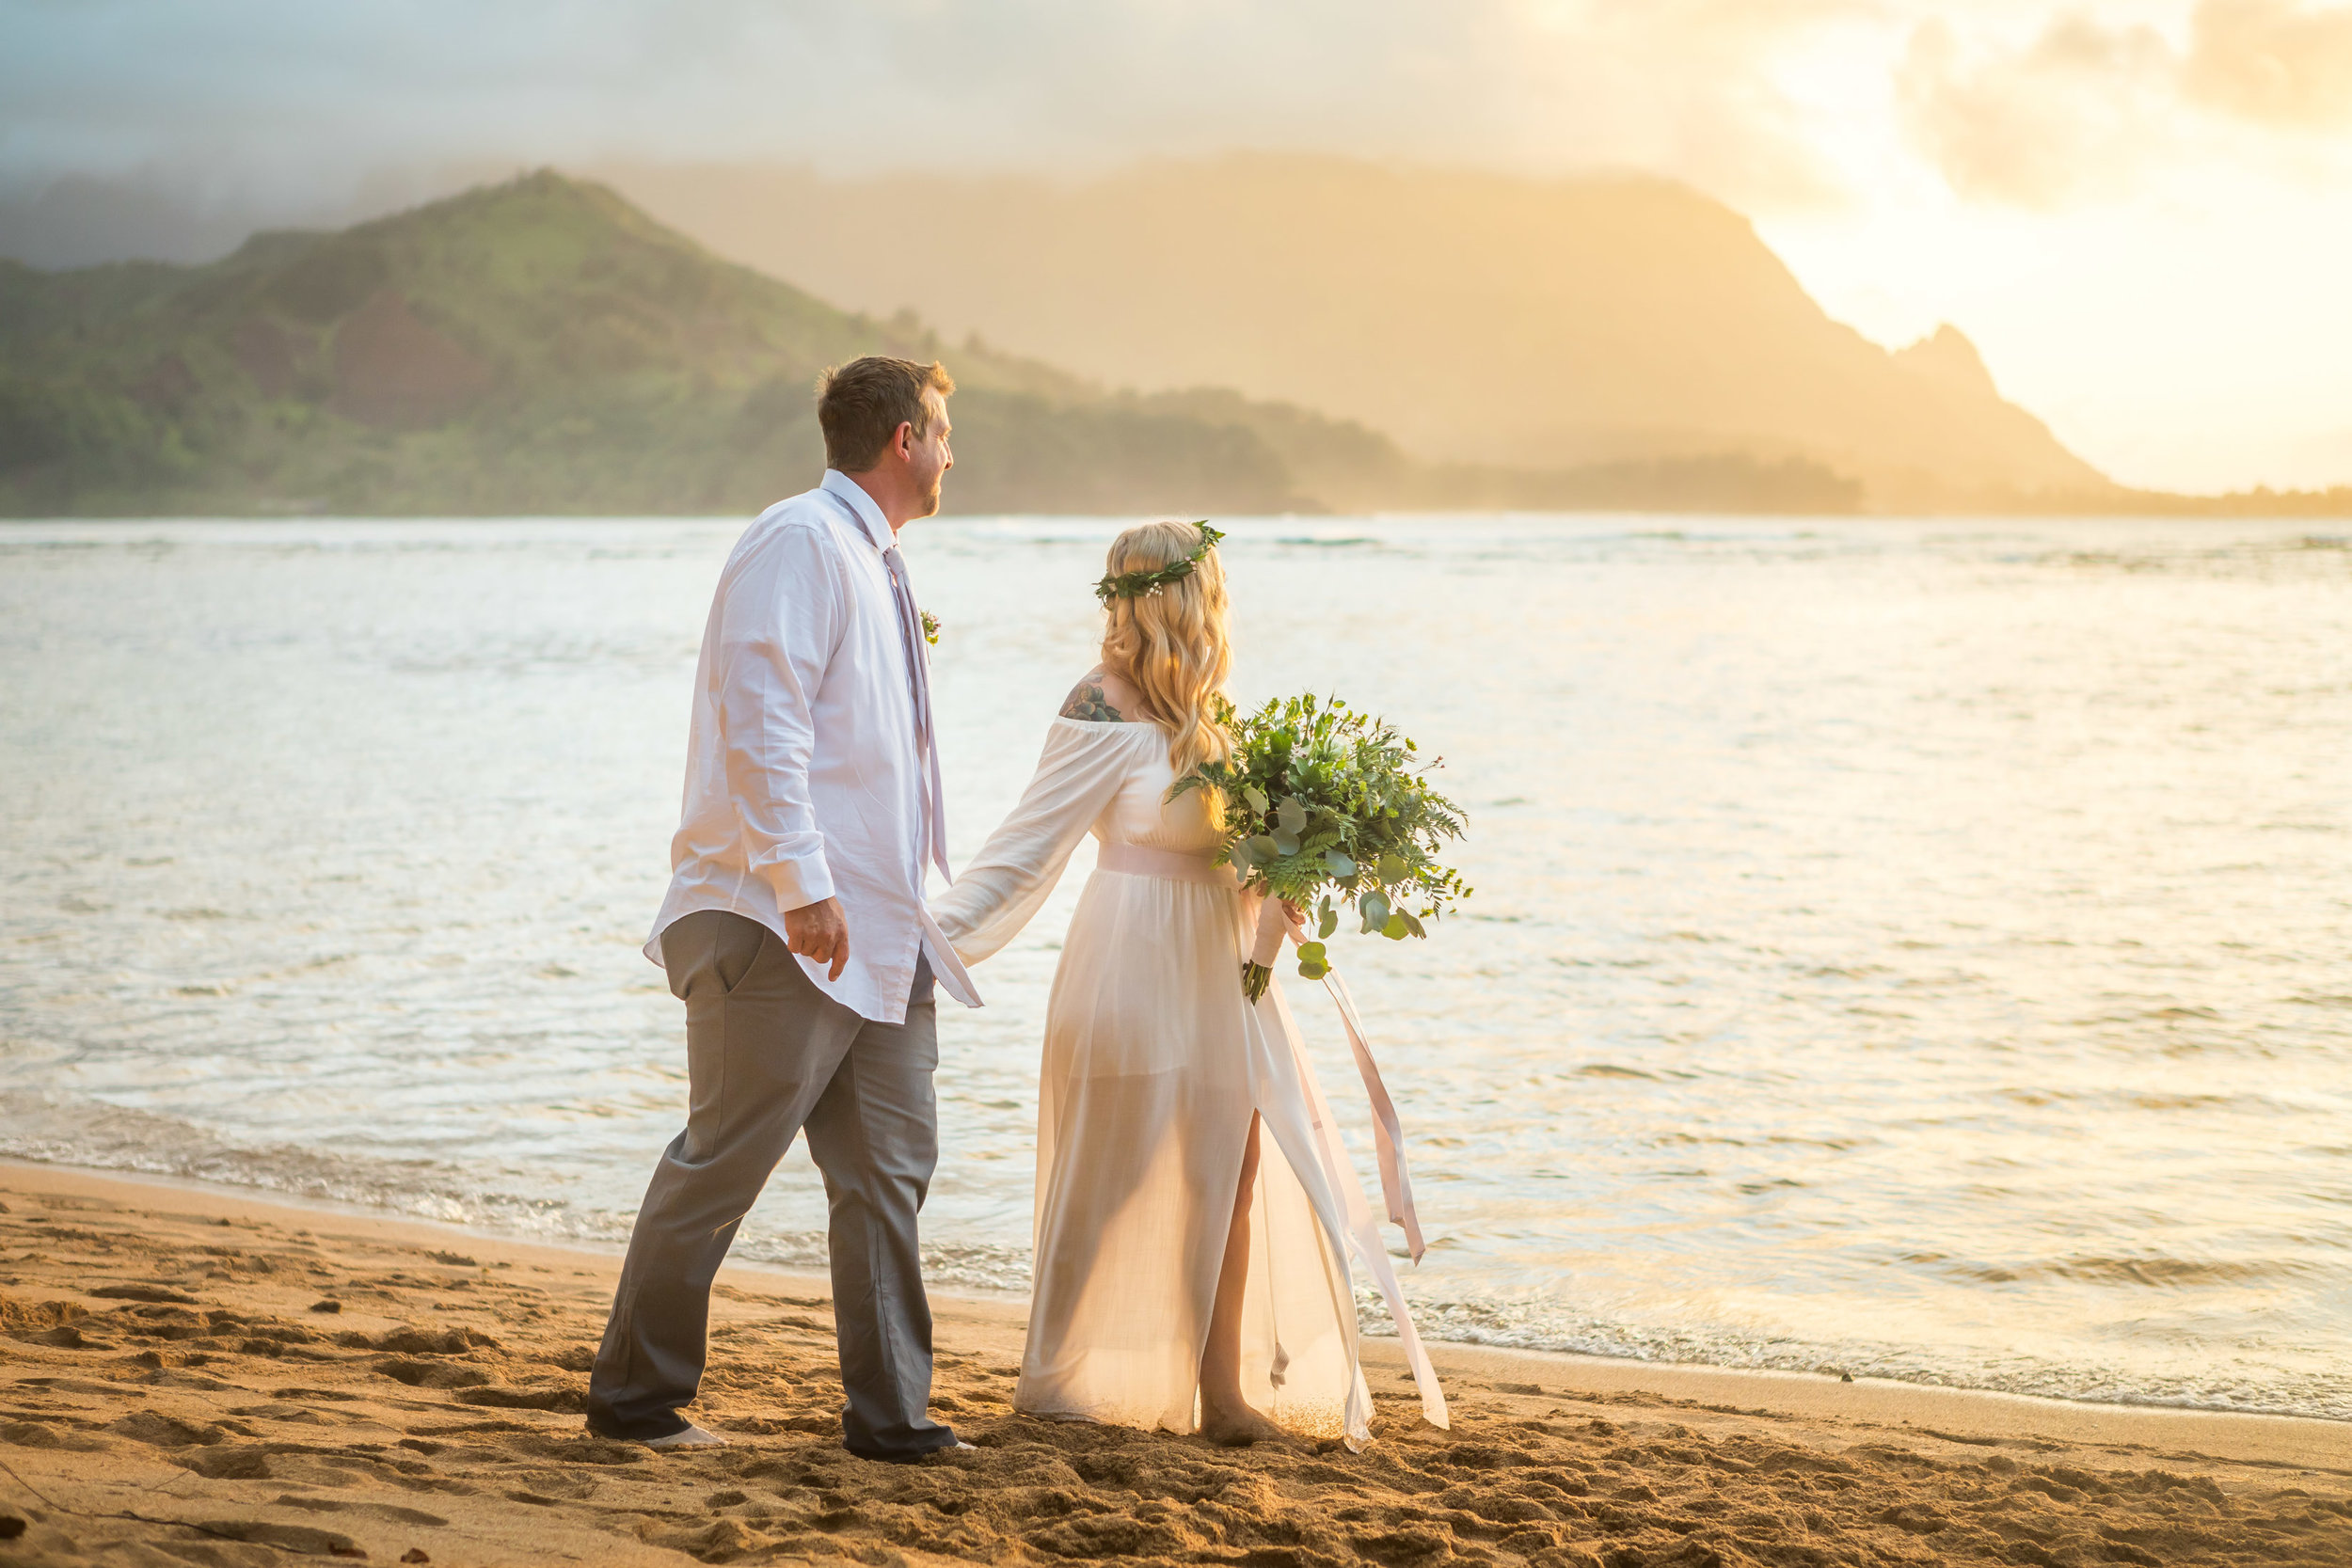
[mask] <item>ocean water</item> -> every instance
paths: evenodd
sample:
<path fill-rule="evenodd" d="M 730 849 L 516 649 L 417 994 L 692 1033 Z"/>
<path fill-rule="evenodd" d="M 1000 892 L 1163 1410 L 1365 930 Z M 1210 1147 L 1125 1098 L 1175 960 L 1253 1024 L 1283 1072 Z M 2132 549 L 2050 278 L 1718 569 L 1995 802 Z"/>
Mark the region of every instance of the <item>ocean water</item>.
<path fill-rule="evenodd" d="M 1436 1337 L 1740 1366 L 1835 1370 L 2054 1395 L 2352 1418 L 2352 538 L 2339 525 L 1466 517 L 1234 521 L 1225 550 L 1238 600 L 1238 696 L 1336 690 L 1419 736 L 1473 821 L 1460 858 L 1478 895 L 1426 942 L 1336 942 L 1403 1114 L 1431 1250 L 1406 1289 Z M 0 525 L 0 1154 L 235 1182 L 534 1236 L 618 1243 L 685 1093 L 679 1009 L 638 948 L 663 885 L 697 638 L 736 521 L 300 521 Z M 1091 657 L 1093 578 L 1114 521 L 1007 518 L 920 524 L 909 544 L 921 600 L 946 623 L 936 666 L 955 853 L 967 856 L 1025 781 L 1050 715 Z M 979 976 L 989 1007 L 943 1010 L 943 1161 L 925 1224 L 935 1280 L 1018 1289 L 1025 1276 L 1037 1032 L 1085 851 L 1042 917 Z M 822 1258 L 819 1185 L 796 1149 L 743 1232 L 744 1255 L 803 1265 Z M 1366 1117 L 1327 1003 L 1291 981 L 1330 1092 L 1364 1156 Z"/>

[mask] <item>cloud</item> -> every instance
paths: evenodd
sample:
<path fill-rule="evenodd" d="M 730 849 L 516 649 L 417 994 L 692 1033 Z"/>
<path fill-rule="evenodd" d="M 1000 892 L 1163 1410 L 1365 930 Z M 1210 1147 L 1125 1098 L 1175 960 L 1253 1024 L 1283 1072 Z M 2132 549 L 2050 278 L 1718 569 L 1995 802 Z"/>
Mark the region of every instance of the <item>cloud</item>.
<path fill-rule="evenodd" d="M 843 173 L 876 167 L 1077 167 L 1248 148 L 1352 152 L 1538 169 L 1628 164 L 1683 175 L 1739 200 L 1817 200 L 1827 180 L 1801 110 L 1775 84 L 1772 62 L 1791 38 L 1865 11 L 1880 0 L 995 0 L 990 5 L 915 0 L 701 0 L 689 6 L 648 0 L 396 0 L 362 7 L 267 0 L 189 7 L 169 0 L 0 1 L 0 184 L 151 170 L 183 192 L 258 184 L 311 199 L 369 169 L 476 161 L 791 160 Z"/>
<path fill-rule="evenodd" d="M 450 173 L 612 162 L 800 162 L 837 175 L 884 169 L 1089 170 L 1150 156 L 1263 150 L 1334 152 L 1542 173 L 1623 166 L 1679 177 L 1759 215 L 1857 203 L 1915 176 L 1921 160 L 1972 199 L 2045 209 L 2122 191 L 2168 158 L 2264 158 L 2265 138 L 2308 142 L 2352 118 L 2352 4 L 2290 0 L 387 0 L 353 7 L 305 0 L 0 0 L 0 218 L 70 180 L 105 187 L 44 211 L 166 201 L 224 230 L 240 221 L 340 221 L 374 203 L 361 187 L 420 195 L 448 188 Z M 2245 143 L 2216 150 L 2217 125 Z"/>
<path fill-rule="evenodd" d="M 2222 154 L 2261 157 L 2235 134 L 2248 130 L 2314 130 L 2352 121 L 2352 7 L 2310 8 L 2290 0 L 2199 0 L 2190 14 L 2187 43 L 2178 45 L 2153 23 L 2116 25 L 2081 12 L 2060 13 L 2023 44 L 1963 40 L 1948 22 L 1934 16 L 1916 24 L 1896 73 L 1897 100 L 1904 133 L 1958 193 L 1972 198 L 2046 210 L 2127 189 L 2149 168 Z"/>
<path fill-rule="evenodd" d="M 2195 11 L 2191 48 L 2182 81 L 2186 93 L 2194 102 L 2255 123 L 2292 128 L 2322 128 L 2352 123 L 2352 7 L 2311 10 L 2292 0 L 2205 0 Z"/>
<path fill-rule="evenodd" d="M 1937 19 L 1919 24 L 1898 71 L 1897 87 L 1906 132 L 1957 191 L 1966 197 L 2051 209 L 2159 155 L 2168 140 L 2175 62 L 2169 44 L 2151 26 L 2110 29 L 2082 17 L 2061 17 L 2025 48 L 1971 60 L 1950 26 Z"/>

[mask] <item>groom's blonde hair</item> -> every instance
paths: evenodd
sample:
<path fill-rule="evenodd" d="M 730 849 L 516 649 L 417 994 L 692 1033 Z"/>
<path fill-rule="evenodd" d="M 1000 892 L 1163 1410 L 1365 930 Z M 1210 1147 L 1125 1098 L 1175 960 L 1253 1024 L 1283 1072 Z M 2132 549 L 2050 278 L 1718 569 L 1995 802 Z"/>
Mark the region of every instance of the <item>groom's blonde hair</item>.
<path fill-rule="evenodd" d="M 1211 548 L 1189 575 L 1143 595 L 1109 599 L 1101 653 L 1104 668 L 1124 678 L 1141 697 L 1147 717 L 1169 736 L 1169 762 L 1180 779 L 1205 762 L 1226 759 L 1232 741 L 1219 716 L 1224 685 L 1231 669 L 1227 586 L 1216 550 Z M 1112 543 L 1105 562 L 1110 575 L 1154 570 L 1189 556 L 1200 546 L 1202 535 L 1193 523 L 1164 521 L 1130 527 Z"/>

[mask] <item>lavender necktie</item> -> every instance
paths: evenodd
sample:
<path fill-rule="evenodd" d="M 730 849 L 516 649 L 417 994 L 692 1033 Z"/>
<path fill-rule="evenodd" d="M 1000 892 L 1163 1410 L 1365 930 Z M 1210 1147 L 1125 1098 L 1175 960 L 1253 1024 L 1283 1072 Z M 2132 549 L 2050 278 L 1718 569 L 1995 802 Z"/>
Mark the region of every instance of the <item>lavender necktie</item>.
<path fill-rule="evenodd" d="M 927 661 L 919 612 L 914 599 L 903 557 L 895 543 L 883 550 L 882 559 L 892 585 L 911 681 L 917 731 L 917 743 L 924 773 L 925 835 L 927 854 L 948 882 L 953 880 L 944 847 L 944 792 L 930 696 Z"/>

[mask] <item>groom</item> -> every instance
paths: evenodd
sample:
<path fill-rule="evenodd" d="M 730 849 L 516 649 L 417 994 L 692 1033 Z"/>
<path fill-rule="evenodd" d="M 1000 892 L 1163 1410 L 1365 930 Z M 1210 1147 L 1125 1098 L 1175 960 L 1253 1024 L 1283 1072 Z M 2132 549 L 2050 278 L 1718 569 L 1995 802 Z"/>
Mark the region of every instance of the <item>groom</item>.
<path fill-rule="evenodd" d="M 665 1449 L 723 1442 L 677 1413 L 694 1398 L 706 1360 L 709 1288 L 739 1223 L 799 1131 L 824 1177 L 846 1447 L 868 1458 L 907 1461 L 959 1442 L 929 1416 L 932 1329 L 919 1268 L 916 1218 L 936 1162 L 934 981 L 967 1006 L 978 997 L 923 903 L 927 862 L 946 875 L 940 776 L 921 622 L 896 538 L 906 522 L 935 514 L 950 455 L 946 370 L 892 357 L 864 357 L 827 372 L 818 401 L 829 467 L 819 487 L 770 507 L 739 539 L 721 575 L 697 665 L 681 826 L 672 843 L 673 879 L 645 949 L 687 1007 L 689 1122 L 662 1153 L 637 1218 L 612 1312 L 590 1378 L 586 1422 L 597 1433 Z"/>

